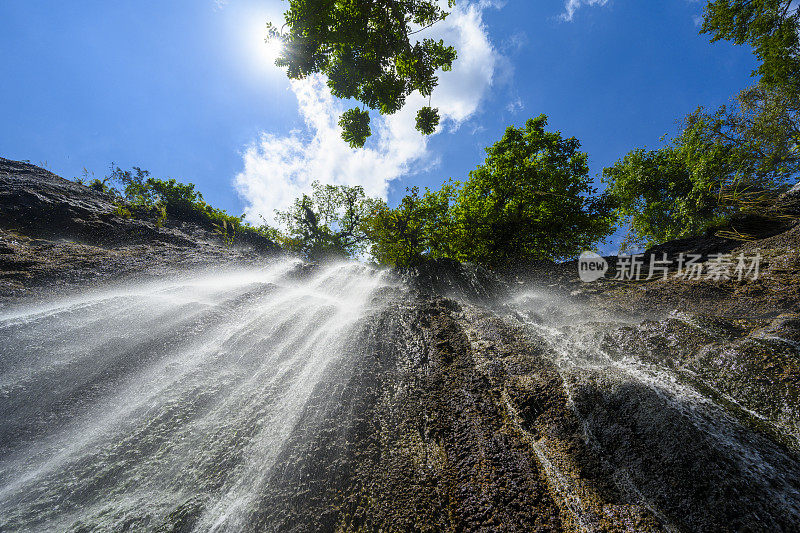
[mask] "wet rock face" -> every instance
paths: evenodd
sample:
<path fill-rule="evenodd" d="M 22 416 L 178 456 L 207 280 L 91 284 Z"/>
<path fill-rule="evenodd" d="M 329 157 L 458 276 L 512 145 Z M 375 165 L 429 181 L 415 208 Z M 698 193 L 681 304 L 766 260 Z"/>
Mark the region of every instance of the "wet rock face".
<path fill-rule="evenodd" d="M 295 435 L 279 459 L 254 521 L 268 530 L 291 531 L 561 531 L 564 526 L 560 511 L 549 492 L 547 478 L 528 445 L 520 439 L 519 428 L 511 421 L 503 401 L 505 369 L 500 361 L 477 361 L 461 320 L 459 306 L 445 299 L 398 303 L 365 325 L 351 357 L 333 374 L 350 377 L 343 383 L 335 379 L 317 391 Z M 517 367 L 542 365 L 534 351 L 523 355 Z M 549 391 L 557 398 L 560 392 L 556 387 Z M 547 391 L 539 391 L 544 404 Z"/>
<path fill-rule="evenodd" d="M 399 273 L 401 287 L 383 287 L 375 312 L 362 322 L 347 344 L 347 354 L 328 367 L 262 483 L 249 488 L 258 498 L 244 529 L 255 531 L 414 531 L 485 532 L 798 531 L 800 518 L 800 320 L 798 313 L 798 228 L 752 244 L 723 243 L 725 251 L 760 251 L 765 257 L 763 281 L 730 285 L 676 281 L 629 285 L 599 284 L 591 291 L 577 291 L 573 266 L 552 281 L 555 265 L 542 264 L 527 292 L 491 272 L 452 261 L 434 261 Z M 263 260 L 254 248 L 226 249 L 204 227 L 171 220 L 165 228 L 112 216 L 112 199 L 31 166 L 0 159 L 0 295 L 30 295 L 33 287 L 79 287 L 133 274 L 157 276 L 188 268 Z M 140 522 L 119 523 L 120 529 L 194 530 L 228 475 L 239 466 L 250 428 L 232 436 L 205 482 L 211 496 L 182 495 L 162 525 L 144 512 Z M 720 250 L 719 243 L 700 239 L 670 244 L 674 250 Z M 320 266 L 303 265 L 287 277 L 298 280 L 313 278 Z M 131 358 L 114 361 L 115 371 L 124 371 Z M 17 407 L 20 424 L 28 423 L 22 406 Z M 132 453 L 143 444 L 131 439 Z"/>
<path fill-rule="evenodd" d="M 402 269 L 399 272 L 411 289 L 420 294 L 428 296 L 442 296 L 470 301 L 482 304 L 489 304 L 509 296 L 509 287 L 507 281 L 497 274 L 479 266 L 466 264 L 450 259 L 433 259 L 425 262 L 418 266 Z"/>
<path fill-rule="evenodd" d="M 711 316 L 676 316 L 617 329 L 605 334 L 601 342 L 617 358 L 634 356 L 642 361 L 663 366 L 672 370 L 680 380 L 699 388 L 721 403 L 725 403 L 745 425 L 762 428 L 778 440 L 796 451 L 800 450 L 800 366 L 797 315 L 786 314 L 771 320 L 734 320 Z"/>
<path fill-rule="evenodd" d="M 598 322 L 566 326 L 529 320 L 525 309 L 506 313 L 444 298 L 419 296 L 401 300 L 364 324 L 352 352 L 317 391 L 271 474 L 252 522 L 257 528 L 285 531 L 793 531 L 800 520 L 800 462 L 796 447 L 786 445 L 788 426 L 766 428 L 743 417 L 744 407 L 771 417 L 769 409 L 748 402 L 752 388 L 697 357 L 718 341 L 732 346 L 752 333 L 740 325 L 709 318 L 702 328 L 673 318 L 634 325 Z M 682 380 L 681 365 L 697 370 L 694 381 Z M 792 319 L 781 323 L 782 334 L 789 335 Z M 785 411 L 778 414 L 796 422 L 798 413 Z M 728 400 L 709 392 L 718 385 Z M 748 370 L 755 377 L 760 370 L 757 363 Z"/>

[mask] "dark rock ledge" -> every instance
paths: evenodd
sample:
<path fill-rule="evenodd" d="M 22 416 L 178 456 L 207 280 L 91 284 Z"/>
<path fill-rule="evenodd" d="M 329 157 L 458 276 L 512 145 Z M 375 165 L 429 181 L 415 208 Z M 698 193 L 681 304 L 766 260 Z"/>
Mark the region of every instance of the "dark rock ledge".
<path fill-rule="evenodd" d="M 253 264 L 279 253 L 278 246 L 266 239 L 251 238 L 247 241 L 239 241 L 231 248 L 226 247 L 211 227 L 169 217 L 160 228 L 150 221 L 125 218 L 115 215 L 114 197 L 65 179 L 32 164 L 0 158 L 0 302 L 42 294 L 60 294 L 79 290 L 87 281 L 95 285 L 125 279 L 131 276 L 158 277 L 184 269 L 229 264 Z"/>

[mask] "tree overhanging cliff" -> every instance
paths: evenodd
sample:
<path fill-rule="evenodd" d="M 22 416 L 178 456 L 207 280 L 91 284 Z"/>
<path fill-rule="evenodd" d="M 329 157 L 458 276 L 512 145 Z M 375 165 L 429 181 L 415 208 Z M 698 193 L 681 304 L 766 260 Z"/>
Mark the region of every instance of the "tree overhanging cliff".
<path fill-rule="evenodd" d="M 373 307 L 346 340 L 344 353 L 319 377 L 271 464 L 247 492 L 254 502 L 240 518 L 245 528 L 284 531 L 739 531 L 744 529 L 790 531 L 800 520 L 800 367 L 796 350 L 800 339 L 799 227 L 795 224 L 750 243 L 715 237 L 669 242 L 651 253 L 762 254 L 759 279 L 728 280 L 660 278 L 639 281 L 606 279 L 590 283 L 579 282 L 577 263 L 539 262 L 502 274 L 442 258 L 393 272 L 397 281 L 376 292 Z M 59 285 L 62 293 L 75 293 L 111 280 L 128 282 L 212 265 L 218 270 L 279 260 L 271 246 L 227 246 L 213 230 L 168 218 L 160 227 L 107 213 L 115 206 L 35 167 L 6 162 L 0 183 L 3 293 L 7 307 L 38 301 Z M 126 523 L 185 532 L 201 525 L 215 508 L 215 491 L 206 490 L 171 502 L 171 512 L 140 508 Z M 212 488 L 235 475 L 242 454 L 231 448 L 206 484 Z M 291 279 L 314 279 L 315 266 L 297 264 Z M 140 358 L 156 357 L 149 348 L 114 371 L 122 372 Z M 212 306 L 214 324 L 233 316 Z M 92 527 L 91 513 L 74 527 Z M 12 323 L 2 333 L 16 343 Z M 270 290 L 254 292 L 268 305 Z M 134 438 L 129 445 L 147 455 Z"/>

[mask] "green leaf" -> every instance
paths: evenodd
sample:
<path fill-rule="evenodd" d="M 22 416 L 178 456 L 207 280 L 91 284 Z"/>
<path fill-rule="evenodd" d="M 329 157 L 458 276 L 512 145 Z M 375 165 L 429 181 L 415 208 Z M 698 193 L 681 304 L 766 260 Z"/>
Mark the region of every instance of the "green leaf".
<path fill-rule="evenodd" d="M 425 135 L 429 135 L 433 134 L 440 121 L 440 117 L 438 112 L 438 108 L 424 107 L 419 110 L 416 116 L 416 129 Z"/>
<path fill-rule="evenodd" d="M 364 146 L 367 138 L 371 135 L 370 125 L 370 117 L 368 111 L 358 108 L 354 108 L 347 111 L 340 117 L 339 126 L 342 127 L 342 139 L 346 141 L 352 148 L 359 148 Z"/>

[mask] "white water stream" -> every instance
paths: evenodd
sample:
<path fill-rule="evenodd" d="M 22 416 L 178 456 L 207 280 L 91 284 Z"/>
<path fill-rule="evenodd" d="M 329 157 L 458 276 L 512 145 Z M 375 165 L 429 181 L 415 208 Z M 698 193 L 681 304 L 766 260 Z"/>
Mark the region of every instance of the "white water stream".
<path fill-rule="evenodd" d="M 603 455 L 602 445 L 593 433 L 591 418 L 596 416 L 591 405 L 575 406 L 574 393 L 581 388 L 595 388 L 610 397 L 623 393 L 632 408 L 632 416 L 642 417 L 640 423 L 654 426 L 684 428 L 683 435 L 667 433 L 666 438 L 679 440 L 691 436 L 724 456 L 731 469 L 747 485 L 757 488 L 766 517 L 770 512 L 781 515 L 800 526 L 800 470 L 795 458 L 769 440 L 747 428 L 722 405 L 696 388 L 673 369 L 644 361 L 632 355 L 611 355 L 601 347 L 603 334 L 637 323 L 609 317 L 590 309 L 536 291 L 520 293 L 509 303 L 519 314 L 529 331 L 548 345 L 547 354 L 554 362 L 562 379 L 570 407 L 582 423 L 585 442 Z M 640 490 L 627 467 L 618 464 L 612 466 L 619 487 L 658 517 L 663 527 L 669 531 L 680 531 L 658 510 L 657 505 Z M 547 458 L 552 477 L 584 531 L 593 531 L 591 514 L 580 506 L 580 500 L 565 481 L 566 477 L 553 467 L 554 462 Z M 624 353 L 627 347 L 633 353 L 633 346 L 618 345 L 617 349 Z M 759 414 L 737 405 L 740 409 L 764 420 Z M 548 309 L 559 317 L 547 320 Z M 697 442 L 685 441 L 685 448 L 690 449 Z M 654 448 L 651 452 L 654 461 L 658 453 Z M 540 445 L 536 453 L 546 455 Z"/>
<path fill-rule="evenodd" d="M 181 531 L 247 531 L 277 458 L 304 413 L 315 388 L 338 379 L 325 373 L 354 349 L 353 338 L 363 320 L 385 308 L 394 282 L 389 274 L 353 262 L 310 268 L 294 260 L 280 260 L 264 268 L 197 273 L 159 282 L 133 283 L 117 288 L 0 311 L 0 531 L 136 531 L 183 524 Z M 631 357 L 607 354 L 599 343 L 605 332 L 624 325 L 541 294 L 523 294 L 510 304 L 559 370 L 571 408 L 582 424 L 586 444 L 605 461 L 613 478 L 631 501 L 650 510 L 666 530 L 676 530 L 668 480 L 685 483 L 668 471 L 654 473 L 645 463 L 658 459 L 667 465 L 683 444 L 699 457 L 713 459 L 735 482 L 733 490 L 755 487 L 753 507 L 765 524 L 777 515 L 800 523 L 799 466 L 783 449 L 745 427 L 723 407 L 668 368 Z M 587 506 L 546 439 L 529 435 L 531 445 L 578 528 L 593 532 L 602 518 Z M 604 433 L 608 426 L 631 439 L 620 444 Z M 548 308 L 561 318 L 542 319 Z M 599 395 L 587 400 L 586 391 L 597 391 Z M 188 524 L 180 513 L 192 515 Z M 506 394 L 508 411 L 515 413 Z"/>
<path fill-rule="evenodd" d="M 215 272 L 169 281 L 128 286 L 75 298 L 51 301 L 35 307 L 0 312 L 0 531 L 62 531 L 84 527 L 97 531 L 152 529 L 183 503 L 201 500 L 204 510 L 198 530 L 239 531 L 261 484 L 327 366 L 341 357 L 351 328 L 379 304 L 374 298 L 390 283 L 386 274 L 355 263 L 332 265 L 301 275 L 298 261 L 285 260 L 261 269 Z"/>

